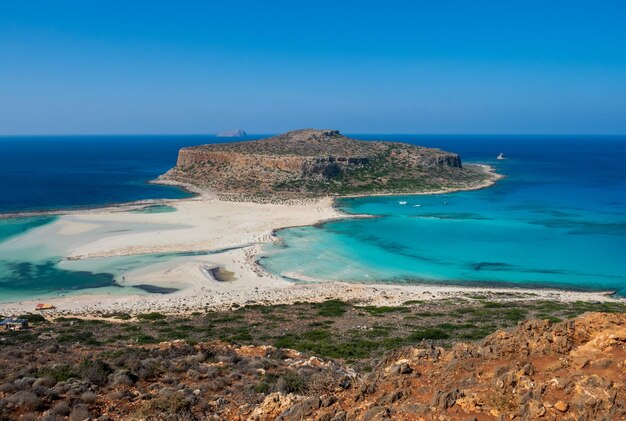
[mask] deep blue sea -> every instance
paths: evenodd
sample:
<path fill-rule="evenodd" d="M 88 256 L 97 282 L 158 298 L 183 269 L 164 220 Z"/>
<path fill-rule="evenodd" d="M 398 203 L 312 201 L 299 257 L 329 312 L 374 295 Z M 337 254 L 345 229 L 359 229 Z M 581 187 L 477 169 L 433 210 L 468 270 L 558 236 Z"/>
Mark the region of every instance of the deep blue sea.
<path fill-rule="evenodd" d="M 571 289 L 610 289 L 626 293 L 626 137 L 590 136 L 467 136 L 353 135 L 358 138 L 393 140 L 435 147 L 459 153 L 465 162 L 492 163 L 506 178 L 493 187 L 484 190 L 443 195 L 342 199 L 337 203 L 345 212 L 373 215 L 377 218 L 353 219 L 279 231 L 283 245 L 266 247 L 261 263 L 272 272 L 291 278 L 308 277 L 353 281 L 411 283 L 506 284 L 561 287 Z M 189 195 L 180 189 L 146 184 L 174 165 L 179 147 L 226 140 L 208 136 L 125 136 L 73 137 L 0 137 L 0 212 L 92 206 L 154 198 L 179 198 Z M 1 220 L 0 227 L 0 301 L 50 294 L 60 291 L 109 286 L 129 263 L 127 259 L 103 261 L 98 272 L 70 272 L 57 266 L 60 258 L 39 254 L 37 263 L 18 250 L 12 250 L 7 241 L 53 221 L 54 217 Z M 495 158 L 501 151 L 510 159 L 496 162 Z"/>
<path fill-rule="evenodd" d="M 175 187 L 147 184 L 152 180 L 175 165 L 178 150 L 185 146 L 228 141 L 231 139 L 205 135 L 191 136 L 22 136 L 16 137 L 0 136 L 0 213 L 29 210 L 58 209 L 88 206 L 99 206 L 147 199 L 166 198 L 181 198 L 189 196 L 187 192 Z M 245 139 L 256 138 L 251 136 Z"/>

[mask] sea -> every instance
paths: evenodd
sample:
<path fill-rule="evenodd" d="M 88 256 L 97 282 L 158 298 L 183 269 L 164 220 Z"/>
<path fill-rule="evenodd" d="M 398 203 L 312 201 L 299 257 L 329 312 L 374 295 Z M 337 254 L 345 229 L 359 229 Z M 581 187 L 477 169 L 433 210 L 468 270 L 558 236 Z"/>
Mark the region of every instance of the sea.
<path fill-rule="evenodd" d="M 175 165 L 179 148 L 187 146 L 228 141 L 244 140 L 239 138 L 224 138 L 198 135 L 189 136 L 0 136 L 0 213 L 34 210 L 49 210 L 101 206 L 150 199 L 169 198 L 174 199 L 188 197 L 189 193 L 175 187 L 147 184 L 152 180 Z M 245 139 L 252 139 L 260 137 L 250 136 Z"/>
<path fill-rule="evenodd" d="M 390 140 L 439 148 L 460 154 L 464 163 L 486 163 L 506 177 L 492 187 L 476 191 L 429 195 L 383 196 L 338 199 L 337 206 L 346 213 L 374 217 L 349 219 L 277 231 L 280 242 L 265 246 L 259 263 L 271 272 L 297 283 L 311 279 L 408 284 L 444 284 L 559 288 L 565 290 L 608 290 L 626 296 L 626 136 L 396 135 L 355 135 L 350 136 L 365 140 Z M 196 136 L 76 136 L 0 137 L 0 213 L 92 207 L 149 199 L 189 197 L 189 193 L 177 188 L 147 183 L 173 166 L 180 147 L 216 142 L 247 140 L 264 136 L 233 140 L 200 135 Z M 91 268 L 68 269 L 53 251 L 15 250 L 10 240 L 30 234 L 55 220 L 55 215 L 0 219 L 0 302 L 80 291 L 89 292 L 115 287 L 115 281 L 127 270 L 155 260 L 163 261 L 169 256 L 112 259 Z M 495 159 L 502 152 L 508 160 Z M 166 208 L 153 211 L 172 211 Z"/>

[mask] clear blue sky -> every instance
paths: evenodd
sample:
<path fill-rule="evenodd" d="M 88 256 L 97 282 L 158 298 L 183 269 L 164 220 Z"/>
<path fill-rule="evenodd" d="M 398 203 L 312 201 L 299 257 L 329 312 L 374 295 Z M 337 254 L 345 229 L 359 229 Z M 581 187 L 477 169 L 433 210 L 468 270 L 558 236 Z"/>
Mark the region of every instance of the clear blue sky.
<path fill-rule="evenodd" d="M 523 1 L 370 0 L 338 1 L 115 1 L 17 0 L 0 2 L 0 134 L 161 133 L 208 133 L 239 127 L 253 133 L 273 133 L 301 127 L 326 127 L 354 133 L 626 133 L 626 1 L 527 0 Z"/>

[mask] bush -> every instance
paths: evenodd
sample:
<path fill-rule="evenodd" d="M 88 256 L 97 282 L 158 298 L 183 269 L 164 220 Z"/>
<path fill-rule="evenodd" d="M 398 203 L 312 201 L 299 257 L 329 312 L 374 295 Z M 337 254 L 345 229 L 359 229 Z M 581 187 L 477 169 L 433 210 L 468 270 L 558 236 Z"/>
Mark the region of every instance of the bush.
<path fill-rule="evenodd" d="M 34 410 L 38 409 L 41 405 L 41 400 L 33 393 L 26 391 L 20 391 L 8 397 L 8 401 L 12 403 L 16 406 L 20 407 L 27 410 Z"/>
<path fill-rule="evenodd" d="M 69 419 L 71 421 L 83 421 L 91 418 L 91 414 L 87 408 L 81 405 L 82 406 L 77 406 L 73 408 L 70 414 Z"/>
<path fill-rule="evenodd" d="M 307 388 L 306 382 L 304 378 L 298 374 L 293 372 L 289 372 L 279 378 L 275 386 L 277 391 L 285 393 L 299 393 L 304 392 Z"/>
<path fill-rule="evenodd" d="M 98 385 L 103 385 L 107 383 L 109 374 L 113 372 L 112 368 L 108 364 L 98 358 L 93 360 L 84 360 L 79 367 L 79 371 L 82 377 L 87 379 L 92 383 Z"/>
<path fill-rule="evenodd" d="M 44 378 L 49 378 L 56 382 L 66 381 L 71 378 L 78 376 L 76 372 L 69 366 L 65 365 L 55 365 L 51 367 L 43 367 L 37 371 L 37 377 Z"/>
<path fill-rule="evenodd" d="M 526 318 L 526 311 L 523 309 L 515 308 L 513 309 L 508 309 L 504 311 L 503 312 L 503 316 L 507 319 L 513 321 L 518 322 Z"/>
<path fill-rule="evenodd" d="M 0 392 L 5 393 L 12 393 L 14 390 L 15 392 L 15 387 L 13 383 L 9 382 L 7 382 L 0 385 Z"/>
<path fill-rule="evenodd" d="M 52 406 L 51 411 L 56 414 L 63 416 L 67 416 L 71 411 L 71 409 L 70 404 L 66 401 L 59 401 Z"/>
<path fill-rule="evenodd" d="M 40 418 L 38 418 L 38 421 L 65 421 L 65 418 L 62 416 L 53 413 L 49 413 L 45 415 L 44 415 Z"/>
<path fill-rule="evenodd" d="M 89 331 L 81 331 L 74 333 L 65 333 L 59 336 L 57 340 L 62 343 L 79 343 L 87 345 L 99 345 L 100 343 L 95 337 L 93 333 Z"/>
<path fill-rule="evenodd" d="M 169 396 L 159 396 L 144 403 L 139 410 L 139 414 L 143 417 L 150 419 L 166 420 L 183 419 L 191 415 L 191 403 L 182 395 L 178 393 L 175 393 Z"/>
<path fill-rule="evenodd" d="M 27 314 L 21 315 L 16 318 L 20 319 L 24 319 L 26 320 L 30 323 L 37 323 L 46 322 L 46 318 L 39 314 L 33 314 L 29 313 Z"/>
<path fill-rule="evenodd" d="M 268 393 L 271 387 L 267 382 L 263 381 L 254 386 L 254 391 L 257 393 L 264 394 Z"/>
<path fill-rule="evenodd" d="M 317 304 L 318 311 L 317 314 L 324 317 L 339 317 L 343 315 L 346 311 L 347 307 L 350 305 L 340 300 L 327 300 L 327 301 Z"/>
<path fill-rule="evenodd" d="M 376 316 L 381 316 L 390 313 L 397 312 L 401 312 L 405 313 L 410 311 L 409 307 L 400 306 L 396 307 L 388 306 L 365 306 L 361 308 L 366 311 L 371 315 Z"/>
<path fill-rule="evenodd" d="M 298 342 L 293 335 L 289 334 L 285 334 L 285 335 L 279 337 L 274 341 L 273 346 L 276 348 L 288 348 L 292 349 L 297 346 Z"/>
<path fill-rule="evenodd" d="M 412 341 L 416 341 L 428 339 L 429 340 L 445 339 L 449 338 L 449 335 L 441 329 L 427 328 L 428 329 L 423 329 L 415 332 L 408 336 L 408 339 Z"/>
<path fill-rule="evenodd" d="M 83 393 L 80 398 L 80 399 L 83 403 L 90 404 L 94 404 L 97 400 L 97 395 L 94 393 L 90 391 Z"/>
<path fill-rule="evenodd" d="M 314 329 L 316 330 L 307 331 L 302 334 L 302 338 L 306 339 L 307 340 L 316 341 L 328 339 L 331 335 L 328 331 L 320 329 Z"/>
<path fill-rule="evenodd" d="M 137 319 L 145 321 L 153 321 L 162 320 L 166 318 L 166 316 L 160 313 L 156 312 L 151 312 L 153 313 L 140 314 L 136 316 Z"/>
<path fill-rule="evenodd" d="M 150 344 L 157 343 L 160 341 L 158 340 L 152 336 L 147 334 L 141 334 L 143 335 L 139 335 L 136 339 L 137 344 Z"/>

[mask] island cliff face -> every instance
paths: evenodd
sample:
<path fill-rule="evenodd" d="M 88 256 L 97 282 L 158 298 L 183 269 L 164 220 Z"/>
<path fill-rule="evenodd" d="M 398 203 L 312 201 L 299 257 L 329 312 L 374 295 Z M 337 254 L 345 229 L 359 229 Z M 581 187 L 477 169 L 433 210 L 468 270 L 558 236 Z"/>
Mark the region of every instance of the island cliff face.
<path fill-rule="evenodd" d="M 335 130 L 303 129 L 256 141 L 216 144 L 185 148 L 180 150 L 176 167 L 166 173 L 161 179 L 202 187 L 217 193 L 230 194 L 316 196 L 331 194 L 353 194 L 404 193 L 446 189 L 460 189 L 484 182 L 487 176 L 482 168 L 464 167 L 459 156 L 453 153 L 401 143 L 377 141 L 361 141 L 345 137 Z"/>

